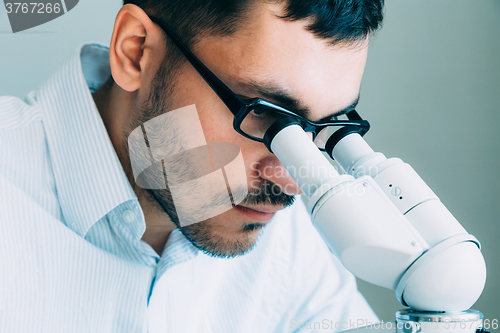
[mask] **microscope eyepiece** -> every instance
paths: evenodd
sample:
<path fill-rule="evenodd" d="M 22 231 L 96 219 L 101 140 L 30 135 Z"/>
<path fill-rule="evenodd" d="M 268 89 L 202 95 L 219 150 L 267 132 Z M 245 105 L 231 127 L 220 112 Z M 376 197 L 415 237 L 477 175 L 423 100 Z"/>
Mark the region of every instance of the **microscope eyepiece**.
<path fill-rule="evenodd" d="M 351 126 L 345 126 L 334 132 L 327 141 L 325 145 L 325 151 L 334 161 L 335 159 L 332 154 L 335 147 L 343 138 L 350 134 L 354 134 L 354 133 L 358 134 L 362 137 L 366 132 L 363 128 Z"/>
<path fill-rule="evenodd" d="M 298 125 L 302 127 L 303 127 L 303 125 L 297 118 L 290 116 L 288 116 L 280 119 L 270 126 L 266 132 L 263 138 L 263 142 L 271 153 L 274 153 L 271 148 L 271 143 L 276 135 L 285 128 L 292 125 Z"/>

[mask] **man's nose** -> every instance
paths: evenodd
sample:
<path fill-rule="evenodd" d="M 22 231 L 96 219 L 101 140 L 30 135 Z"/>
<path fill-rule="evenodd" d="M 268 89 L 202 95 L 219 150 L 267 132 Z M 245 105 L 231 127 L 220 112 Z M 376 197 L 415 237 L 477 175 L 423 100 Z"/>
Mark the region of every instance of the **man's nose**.
<path fill-rule="evenodd" d="M 289 173 L 286 169 L 279 161 L 275 156 L 266 157 L 259 162 L 257 169 L 260 177 L 273 183 L 279 186 L 282 192 L 289 195 L 297 195 L 302 193 L 302 190 Z"/>

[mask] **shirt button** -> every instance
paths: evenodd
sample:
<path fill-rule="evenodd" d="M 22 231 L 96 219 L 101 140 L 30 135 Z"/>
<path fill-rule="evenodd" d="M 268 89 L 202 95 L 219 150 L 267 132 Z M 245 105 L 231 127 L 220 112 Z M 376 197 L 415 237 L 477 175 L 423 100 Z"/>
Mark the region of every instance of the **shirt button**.
<path fill-rule="evenodd" d="M 129 210 L 125 210 L 122 215 L 125 222 L 128 223 L 132 223 L 135 219 L 135 215 L 133 211 Z"/>

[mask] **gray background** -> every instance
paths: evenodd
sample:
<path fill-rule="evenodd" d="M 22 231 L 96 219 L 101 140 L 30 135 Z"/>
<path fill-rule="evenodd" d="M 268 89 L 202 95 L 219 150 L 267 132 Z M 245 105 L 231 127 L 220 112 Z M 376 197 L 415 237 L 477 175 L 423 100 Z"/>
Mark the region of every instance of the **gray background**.
<path fill-rule="evenodd" d="M 372 127 L 366 138 L 373 148 L 390 157 L 398 157 L 411 164 L 466 229 L 480 240 L 488 271 L 486 287 L 482 295 L 473 308 L 482 311 L 487 319 L 500 319 L 500 243 L 500 177 L 498 169 L 500 162 L 500 0 L 388 0 L 386 8 L 386 20 L 382 29 L 372 44 L 361 92 L 360 114 L 371 121 Z M 394 292 L 362 283 L 360 288 L 382 320 L 388 319 L 401 307 L 394 296 Z"/>
<path fill-rule="evenodd" d="M 499 193 L 500 135 L 498 129 L 500 125 L 500 0 L 388 0 L 386 4 L 386 20 L 382 30 L 372 42 L 358 109 L 361 115 L 371 121 L 372 127 L 366 138 L 373 148 L 390 157 L 398 157 L 411 164 L 471 234 L 475 235 L 481 242 L 488 269 L 488 277 L 485 291 L 473 308 L 482 311 L 487 319 L 500 319 L 500 265 L 499 261 L 500 209 Z M 121 5 L 119 1 L 83 0 L 70 12 L 55 20 L 25 32 L 12 35 L 5 11 L 0 8 L 0 95 L 22 96 L 36 87 L 68 57 L 80 43 L 87 41 L 109 42 L 115 15 Z M 382 320 L 391 320 L 395 311 L 401 308 L 392 291 L 360 282 L 360 288 Z"/>

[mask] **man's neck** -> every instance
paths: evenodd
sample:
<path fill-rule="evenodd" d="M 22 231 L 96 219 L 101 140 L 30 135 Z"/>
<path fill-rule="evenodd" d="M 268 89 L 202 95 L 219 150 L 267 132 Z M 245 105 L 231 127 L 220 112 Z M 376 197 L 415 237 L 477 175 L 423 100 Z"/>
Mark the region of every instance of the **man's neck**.
<path fill-rule="evenodd" d="M 126 175 L 137 196 L 144 215 L 146 226 L 146 230 L 141 239 L 149 244 L 157 253 L 161 255 L 169 235 L 176 226 L 152 196 L 145 190 L 137 186 L 133 177 L 127 150 L 124 146 L 127 142 L 127 138 L 130 133 L 129 127 L 133 121 L 133 115 L 138 113 L 131 109 L 131 105 L 135 105 L 133 98 L 134 93 L 130 93 L 123 90 L 110 79 L 100 88 L 92 94 L 95 103 L 103 121 L 108 134 Z"/>

